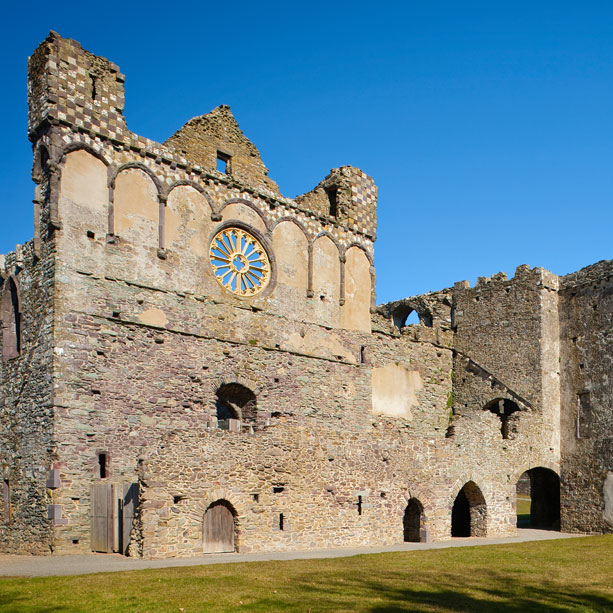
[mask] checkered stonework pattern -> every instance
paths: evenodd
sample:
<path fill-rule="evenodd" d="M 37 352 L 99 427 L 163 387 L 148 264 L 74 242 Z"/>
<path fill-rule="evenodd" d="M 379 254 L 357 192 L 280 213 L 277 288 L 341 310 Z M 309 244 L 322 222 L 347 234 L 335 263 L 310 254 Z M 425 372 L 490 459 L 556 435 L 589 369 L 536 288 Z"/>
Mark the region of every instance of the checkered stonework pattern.
<path fill-rule="evenodd" d="M 98 57 L 83 49 L 78 42 L 63 38 L 52 32 L 33 54 L 29 64 L 29 85 L 30 101 L 29 132 L 32 138 L 41 126 L 47 123 L 60 123 L 100 135 L 113 141 L 123 141 L 127 131 L 123 115 L 124 101 L 124 76 L 116 65 L 104 58 Z"/>
<path fill-rule="evenodd" d="M 261 198 L 274 217 L 284 215 L 303 217 L 306 230 L 316 235 L 324 229 L 341 244 L 367 244 L 369 252 L 376 235 L 376 209 L 377 189 L 372 179 L 358 168 L 347 166 L 335 169 L 312 191 L 293 201 L 264 186 L 254 188 L 236 177 L 205 168 L 171 145 L 161 144 L 133 133 L 127 127 L 123 115 L 125 78 L 117 65 L 84 49 L 77 41 L 62 38 L 59 34 L 52 32 L 35 51 L 29 61 L 29 135 L 33 143 L 40 140 L 48 126 L 55 126 L 55 131 L 60 130 L 65 146 L 77 142 L 94 145 L 94 149 L 103 153 L 108 162 L 121 156 L 123 163 L 138 162 L 149 167 L 164 185 L 177 180 L 188 179 L 200 184 L 210 193 L 236 188 L 238 197 Z M 336 186 L 339 194 L 339 215 L 331 217 L 325 189 Z"/>
<path fill-rule="evenodd" d="M 364 234 L 375 237 L 376 231 L 376 216 L 377 188 L 372 178 L 359 169 L 352 167 L 351 186 L 351 197 L 348 206 L 348 220 L 351 225 L 352 229 Z"/>

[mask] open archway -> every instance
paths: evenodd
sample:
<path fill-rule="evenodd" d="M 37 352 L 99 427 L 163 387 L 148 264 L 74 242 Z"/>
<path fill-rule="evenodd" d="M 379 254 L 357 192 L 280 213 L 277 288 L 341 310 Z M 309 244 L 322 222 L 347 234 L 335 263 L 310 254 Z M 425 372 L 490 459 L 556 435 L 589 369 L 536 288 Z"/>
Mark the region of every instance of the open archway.
<path fill-rule="evenodd" d="M 469 481 L 463 487 L 458 494 L 454 502 L 452 510 L 451 533 L 452 537 L 485 537 L 487 534 L 487 509 L 484 497 L 479 487 L 473 482 Z"/>
<path fill-rule="evenodd" d="M 517 504 L 517 524 L 519 528 L 531 527 L 544 529 L 559 530 L 560 526 L 560 479 L 554 471 L 543 467 L 536 467 L 523 473 L 518 480 L 516 488 Z"/>
<path fill-rule="evenodd" d="M 204 553 L 219 553 L 234 552 L 236 547 L 235 543 L 236 527 L 236 512 L 233 506 L 227 500 L 221 499 L 212 503 L 207 509 L 204 516 L 203 529 L 203 549 Z"/>
<path fill-rule="evenodd" d="M 224 384 L 219 387 L 216 393 L 216 412 L 218 427 L 221 429 L 232 429 L 232 423 L 255 426 L 257 415 L 257 400 L 255 395 L 250 389 L 239 383 L 234 382 Z"/>
<path fill-rule="evenodd" d="M 18 287 L 13 277 L 9 277 L 1 291 L 0 300 L 0 326 L 2 334 L 2 359 L 7 360 L 19 356 L 21 351 L 21 313 L 19 292 Z"/>
<path fill-rule="evenodd" d="M 417 498 L 411 498 L 408 503 L 404 513 L 403 522 L 403 538 L 404 542 L 421 542 L 421 532 L 423 521 L 423 506 Z"/>

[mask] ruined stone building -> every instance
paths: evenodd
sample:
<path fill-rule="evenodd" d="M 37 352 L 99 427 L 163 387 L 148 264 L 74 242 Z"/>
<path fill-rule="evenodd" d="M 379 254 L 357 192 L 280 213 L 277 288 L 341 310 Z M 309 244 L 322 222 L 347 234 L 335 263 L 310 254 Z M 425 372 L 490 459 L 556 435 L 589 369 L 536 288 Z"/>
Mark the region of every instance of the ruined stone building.
<path fill-rule="evenodd" d="M 62 553 L 112 550 L 150 557 L 185 556 L 214 551 L 264 551 L 399 543 L 405 540 L 445 540 L 452 536 L 513 535 L 516 531 L 516 483 L 529 471 L 533 523 L 573 532 L 613 531 L 613 261 L 604 261 L 561 278 L 541 268 L 519 267 L 511 280 L 503 274 L 381 306 L 375 305 L 376 186 L 368 174 L 349 166 L 334 169 L 311 191 L 293 200 L 283 196 L 226 105 L 191 120 L 162 145 L 130 132 L 124 121 L 124 76 L 115 64 L 52 32 L 29 60 L 29 137 L 34 148 L 35 224 L 33 240 L 0 258 L 1 361 L 0 366 L 0 541 L 2 552 Z M 412 311 L 420 322 L 406 323 Z"/>

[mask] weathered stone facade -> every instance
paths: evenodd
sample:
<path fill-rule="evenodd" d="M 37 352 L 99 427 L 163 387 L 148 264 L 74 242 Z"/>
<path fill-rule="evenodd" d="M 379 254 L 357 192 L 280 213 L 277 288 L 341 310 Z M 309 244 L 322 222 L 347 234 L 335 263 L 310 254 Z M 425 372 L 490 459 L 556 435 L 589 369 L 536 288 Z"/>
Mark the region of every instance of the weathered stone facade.
<path fill-rule="evenodd" d="M 188 555 L 214 550 L 256 551 L 389 543 L 419 539 L 443 540 L 454 535 L 511 535 L 516 531 L 515 488 L 521 474 L 530 469 L 534 505 L 550 508 L 539 515 L 545 524 L 571 531 L 613 531 L 612 388 L 612 262 L 602 262 L 566 277 L 521 265 L 512 280 L 503 275 L 375 307 L 376 186 L 364 172 L 348 166 L 333 170 L 315 189 L 293 200 L 282 196 L 252 143 L 243 134 L 227 106 L 190 121 L 162 145 L 129 132 L 123 117 L 124 79 L 117 66 L 52 32 L 29 59 L 29 136 L 34 148 L 35 232 L 34 240 L 1 259 L 0 463 L 3 481 L 0 538 L 3 552 L 122 551 L 149 557 Z M 227 240 L 245 242 L 222 246 L 212 267 L 210 245 L 223 229 Z M 228 515 L 232 533 L 210 541 Z M 403 325 L 413 309 L 420 315 L 419 325 Z"/>

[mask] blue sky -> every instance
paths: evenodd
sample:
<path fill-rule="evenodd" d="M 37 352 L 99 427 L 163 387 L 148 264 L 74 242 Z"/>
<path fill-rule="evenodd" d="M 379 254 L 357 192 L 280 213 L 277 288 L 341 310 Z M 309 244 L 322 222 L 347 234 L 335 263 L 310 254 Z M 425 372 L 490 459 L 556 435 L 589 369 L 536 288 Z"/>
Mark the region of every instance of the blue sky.
<path fill-rule="evenodd" d="M 126 119 L 132 131 L 162 142 L 191 117 L 202 114 L 222 103 L 230 105 L 245 134 L 257 145 L 268 168 L 284 194 L 291 197 L 311 189 L 333 168 L 347 163 L 364 169 L 379 185 L 379 224 L 376 256 L 379 303 L 450 286 L 456 281 L 505 271 L 510 275 L 523 262 L 564 274 L 613 255 L 613 3 L 584 1 L 455 1 L 258 3 L 237 0 L 200 3 L 96 3 L 30 2 L 5 8 L 0 48 L 3 58 L 2 137 L 0 254 L 32 237 L 31 149 L 26 134 L 26 57 L 51 29 L 80 41 L 86 49 L 114 60 L 126 75 Z"/>

